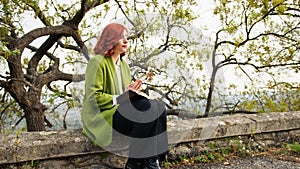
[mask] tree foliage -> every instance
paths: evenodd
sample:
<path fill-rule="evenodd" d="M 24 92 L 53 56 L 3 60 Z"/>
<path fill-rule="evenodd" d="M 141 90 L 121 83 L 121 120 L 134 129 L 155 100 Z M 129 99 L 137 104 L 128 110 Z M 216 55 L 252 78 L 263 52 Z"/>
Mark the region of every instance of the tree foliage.
<path fill-rule="evenodd" d="M 282 101 L 276 104 L 278 100 L 286 99 L 292 94 L 291 98 L 296 97 L 295 99 L 299 101 L 299 95 L 298 93 L 300 86 L 298 81 L 286 81 L 289 79 L 281 79 L 287 74 L 295 74 L 299 72 L 300 59 L 299 54 L 300 45 L 299 37 L 300 23 L 299 19 L 300 13 L 300 6 L 297 0 L 251 1 L 237 0 L 239 1 L 221 0 L 215 2 L 216 6 L 214 13 L 219 16 L 222 23 L 222 28 L 216 33 L 216 37 L 212 57 L 213 72 L 211 78 L 207 104 L 205 114 L 207 116 L 211 108 L 210 102 L 214 88 L 215 78 L 217 71 L 224 67 L 235 66 L 236 70 L 241 72 L 250 80 L 250 87 L 245 85 L 243 95 L 247 97 L 255 95 L 258 96 L 254 101 L 257 106 L 250 104 L 255 107 L 243 107 L 252 110 L 268 111 L 265 109 L 259 109 L 259 107 L 267 107 L 270 102 L 275 105 L 268 109 L 269 111 L 290 110 L 288 109 L 274 109 L 274 107 L 280 107 Z M 272 93 L 275 90 L 278 99 L 273 102 Z M 253 90 L 248 88 L 257 88 Z M 259 96 L 255 93 L 259 92 Z"/>
<path fill-rule="evenodd" d="M 0 50 L 1 74 L 0 72 L 1 102 L 2 108 L 0 109 L 1 127 L 5 125 L 4 121 L 5 117 L 18 118 L 8 125 L 18 124 L 22 119 L 26 119 L 27 131 L 40 131 L 52 126 L 52 121 L 64 111 L 62 122 L 63 127 L 67 128 L 66 117 L 71 109 L 76 109 L 79 116 L 83 92 L 83 77 L 84 69 L 92 51 L 93 46 L 103 27 L 110 22 L 118 22 L 126 25 L 129 31 L 131 48 L 126 58 L 132 67 L 132 75 L 134 79 L 140 78 L 144 81 L 143 90 L 148 94 L 164 101 L 168 108 L 168 115 L 192 115 L 185 112 L 193 112 L 192 117 L 201 117 L 220 110 L 228 112 L 239 111 L 253 111 L 257 112 L 274 111 L 299 110 L 294 104 L 299 105 L 299 82 L 292 82 L 281 79 L 282 75 L 299 72 L 299 4 L 296 0 L 252 1 L 239 0 L 235 1 L 225 0 L 216 0 L 214 12 L 221 22 L 221 28 L 213 35 L 203 34 L 200 28 L 192 24 L 196 19 L 200 23 L 202 18 L 194 13 L 198 8 L 195 0 L 174 0 L 170 1 L 154 0 L 131 1 L 105 0 L 75 0 L 68 2 L 53 0 L 49 1 L 23 0 L 1 0 L 0 34 L 1 34 Z M 224 80 L 231 78 L 224 72 L 225 68 L 233 69 L 243 77 L 247 77 L 249 82 L 238 94 L 237 84 L 224 85 Z M 224 76 L 220 80 L 217 76 Z M 269 78 L 259 78 L 263 76 Z"/>
<path fill-rule="evenodd" d="M 66 10 L 69 8 L 76 9 L 72 6 L 55 6 L 56 2 L 46 3 L 42 6 L 36 1 L 31 0 L 27 1 L 18 0 L 14 1 L 8 1 L 4 0 L 1 3 L 1 43 L 0 55 L 5 59 L 9 70 L 7 75 L 1 75 L 0 85 L 4 90 L 4 94 L 8 93 L 20 107 L 23 110 L 27 125 L 27 131 L 40 131 L 45 130 L 44 122 L 50 123 L 44 115 L 44 111 L 48 109 L 41 101 L 41 97 L 45 86 L 48 86 L 48 89 L 55 91 L 55 87 L 51 87 L 51 83 L 58 80 L 65 81 L 78 81 L 83 80 L 82 76 L 77 76 L 61 71 L 60 66 L 62 66 L 60 62 L 61 59 L 56 51 L 58 48 L 75 50 L 80 51 L 84 44 L 78 30 L 78 26 L 87 11 L 105 2 L 103 1 L 90 1 L 84 0 L 73 5 L 79 8 L 73 12 Z M 32 17 L 37 19 L 36 23 L 41 23 L 41 27 L 34 28 L 25 32 L 24 27 L 27 20 L 22 21 L 22 17 L 27 17 L 26 19 Z M 46 37 L 38 47 L 32 45 L 33 41 L 42 37 Z M 69 37 L 76 43 L 76 46 L 68 45 Z M 49 10 L 55 10 L 54 14 L 50 13 Z M 33 53 L 30 54 L 26 53 L 26 49 Z M 65 95 L 65 92 L 60 92 L 61 95 Z"/>
<path fill-rule="evenodd" d="M 78 90 L 73 88 L 72 83 L 83 81 L 83 74 L 78 73 L 78 64 L 86 64 L 89 58 L 87 54 L 89 47 L 84 43 L 99 35 L 100 27 L 106 26 L 100 23 L 113 14 L 111 8 L 117 11 L 112 15 L 122 15 L 131 33 L 132 47 L 130 53 L 131 64 L 135 69 L 141 78 L 146 77 L 149 83 L 145 91 L 156 91 L 167 101 L 170 109 L 174 105 L 178 105 L 178 101 L 182 94 L 192 90 L 190 84 L 185 84 L 186 78 L 164 84 L 156 85 L 151 84 L 151 77 L 157 74 L 163 74 L 162 78 L 168 76 L 165 71 L 160 69 L 164 64 L 157 68 L 154 62 L 154 57 L 167 51 L 173 50 L 178 53 L 180 49 L 188 48 L 188 40 L 181 41 L 171 35 L 174 29 L 185 29 L 183 25 L 195 18 L 188 6 L 196 4 L 193 0 L 173 1 L 162 4 L 156 0 L 142 1 L 102 1 L 83 0 L 66 3 L 57 1 L 52 1 L 18 0 L 10 1 L 2 0 L 1 5 L 1 46 L 0 53 L 3 64 L 8 66 L 4 69 L 7 73 L 1 73 L 0 85 L 3 95 L 11 97 L 16 105 L 20 106 L 21 112 L 20 119 L 26 118 L 27 131 L 41 131 L 46 129 L 45 124 L 51 127 L 52 123 L 48 119 L 55 110 L 62 111 L 61 106 L 65 108 L 66 113 L 72 108 L 80 106 L 80 96 L 74 95 Z M 160 33 L 156 37 L 157 42 L 164 42 L 149 46 L 154 39 L 150 37 L 156 33 Z M 179 83 L 186 86 L 183 91 L 177 87 Z M 156 12 L 155 17 L 148 15 L 149 12 Z M 165 31 L 158 30 L 167 23 Z M 8 113 L 7 109 L 3 109 L 1 115 Z M 194 96 L 187 96 L 193 99 L 198 99 Z M 6 102 L 2 105 L 12 106 Z M 29 27 L 25 24 L 36 24 Z"/>

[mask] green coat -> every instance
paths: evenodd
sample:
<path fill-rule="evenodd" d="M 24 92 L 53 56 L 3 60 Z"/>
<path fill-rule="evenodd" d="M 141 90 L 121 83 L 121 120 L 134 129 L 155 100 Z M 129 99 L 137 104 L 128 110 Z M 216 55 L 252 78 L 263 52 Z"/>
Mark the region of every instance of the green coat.
<path fill-rule="evenodd" d="M 83 102 L 83 106 L 81 115 L 83 126 L 83 133 L 95 144 L 99 146 L 107 146 L 111 143 L 112 139 L 112 123 L 113 115 L 117 109 L 117 105 L 113 105 L 113 95 L 120 95 L 119 86 L 115 66 L 111 57 L 105 57 L 101 55 L 96 55 L 89 60 L 86 70 L 85 79 L 85 93 Z M 131 82 L 130 70 L 128 65 L 125 61 L 121 61 L 120 64 L 121 73 L 123 90 L 124 90 L 126 86 L 130 84 Z"/>

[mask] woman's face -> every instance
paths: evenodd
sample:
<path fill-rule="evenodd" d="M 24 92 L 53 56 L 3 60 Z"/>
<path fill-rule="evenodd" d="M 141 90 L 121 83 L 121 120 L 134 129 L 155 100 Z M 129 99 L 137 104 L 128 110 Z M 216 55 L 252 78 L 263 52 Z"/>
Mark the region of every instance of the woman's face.
<path fill-rule="evenodd" d="M 114 47 L 113 49 L 115 54 L 121 54 L 127 52 L 128 48 L 127 33 L 125 30 L 122 37 Z"/>

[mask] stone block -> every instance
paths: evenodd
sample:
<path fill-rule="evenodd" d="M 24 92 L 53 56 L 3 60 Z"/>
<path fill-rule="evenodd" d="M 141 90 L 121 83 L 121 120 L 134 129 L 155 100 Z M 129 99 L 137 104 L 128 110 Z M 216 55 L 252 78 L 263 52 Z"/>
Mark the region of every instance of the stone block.
<path fill-rule="evenodd" d="M 260 140 L 273 141 L 276 139 L 287 138 L 296 135 L 299 139 L 300 123 L 300 111 L 296 112 L 271 113 L 255 114 L 243 114 L 229 115 L 205 118 L 184 120 L 180 120 L 168 122 L 168 128 L 169 144 L 174 146 L 182 144 L 197 142 L 198 149 L 205 149 L 205 142 L 208 141 L 223 139 L 230 139 L 239 136 L 251 137 L 256 141 Z M 76 157 L 91 156 L 98 156 L 107 151 L 92 144 L 82 133 L 80 129 L 77 130 L 70 130 L 54 131 L 22 133 L 18 134 L 10 134 L 0 135 L 0 169 L 2 165 L 18 163 L 22 162 L 41 161 L 47 162 L 56 159 L 68 159 Z M 128 148 L 120 146 L 118 150 L 125 150 Z M 185 149 L 180 149 L 181 152 L 189 152 Z M 105 160 L 110 164 L 110 161 Z"/>

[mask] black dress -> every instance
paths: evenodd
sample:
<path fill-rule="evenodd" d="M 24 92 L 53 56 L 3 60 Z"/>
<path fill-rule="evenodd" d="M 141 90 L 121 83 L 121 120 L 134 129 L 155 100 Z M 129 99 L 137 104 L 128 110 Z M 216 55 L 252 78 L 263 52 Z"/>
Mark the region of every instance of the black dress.
<path fill-rule="evenodd" d="M 113 117 L 113 140 L 112 144 L 117 143 L 116 139 L 120 141 L 124 144 L 128 144 L 129 148 L 128 157 L 131 158 L 146 158 L 159 156 L 163 156 L 167 153 L 168 149 L 167 125 L 165 104 L 163 102 L 156 100 L 152 100 L 144 98 L 139 99 L 132 99 L 121 103 L 118 108 Z"/>

